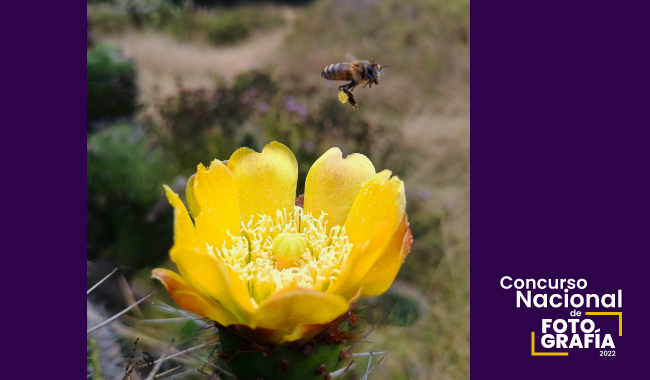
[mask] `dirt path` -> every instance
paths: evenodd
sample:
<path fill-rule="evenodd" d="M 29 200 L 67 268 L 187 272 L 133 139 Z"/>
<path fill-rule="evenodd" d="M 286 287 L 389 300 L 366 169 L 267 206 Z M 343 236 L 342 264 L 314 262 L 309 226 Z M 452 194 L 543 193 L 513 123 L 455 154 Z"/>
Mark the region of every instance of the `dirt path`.
<path fill-rule="evenodd" d="M 191 88 L 211 88 L 214 84 L 215 78 L 222 78 L 229 81 L 239 74 L 264 65 L 269 57 L 280 47 L 285 37 L 291 30 L 296 16 L 295 11 L 287 10 L 285 17 L 287 21 L 284 26 L 261 32 L 254 32 L 248 40 L 235 46 L 218 47 L 191 43 L 179 43 L 169 36 L 152 32 L 145 33 L 129 32 L 119 36 L 106 38 L 105 41 L 119 47 L 127 57 L 135 60 L 138 67 L 138 82 L 140 89 L 140 101 L 149 106 L 155 97 L 165 97 L 176 93 L 178 80 L 181 80 L 184 85 Z"/>

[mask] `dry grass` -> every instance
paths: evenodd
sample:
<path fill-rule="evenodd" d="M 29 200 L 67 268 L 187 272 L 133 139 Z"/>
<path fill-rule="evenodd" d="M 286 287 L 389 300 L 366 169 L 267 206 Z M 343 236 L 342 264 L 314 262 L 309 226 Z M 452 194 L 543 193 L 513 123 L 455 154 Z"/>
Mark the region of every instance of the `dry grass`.
<path fill-rule="evenodd" d="M 141 32 L 129 30 L 119 36 L 106 36 L 100 39 L 119 47 L 126 56 L 135 60 L 138 68 L 138 84 L 140 91 L 139 101 L 145 105 L 145 114 L 150 111 L 150 107 L 156 100 L 177 94 L 179 82 L 189 88 L 198 88 L 213 89 L 216 80 L 231 81 L 235 76 L 254 69 L 264 68 L 268 63 L 269 58 L 279 49 L 285 38 L 292 30 L 293 22 L 297 16 L 297 11 L 283 7 L 282 12 L 287 22 L 285 25 L 266 31 L 254 31 L 250 38 L 244 42 L 236 45 L 219 47 L 203 43 L 190 42 L 180 43 L 170 36 L 156 32 Z"/>

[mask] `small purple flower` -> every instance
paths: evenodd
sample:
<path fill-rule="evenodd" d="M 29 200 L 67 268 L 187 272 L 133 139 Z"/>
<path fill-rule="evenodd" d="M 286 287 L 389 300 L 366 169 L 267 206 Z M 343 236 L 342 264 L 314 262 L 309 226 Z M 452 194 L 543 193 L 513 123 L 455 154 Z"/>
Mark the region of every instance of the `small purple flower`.
<path fill-rule="evenodd" d="M 308 111 L 307 107 L 303 105 L 299 105 L 299 106 L 296 111 L 299 114 L 303 117 L 307 117 L 308 115 Z"/>
<path fill-rule="evenodd" d="M 308 116 L 308 110 L 306 106 L 296 102 L 293 96 L 287 96 L 285 99 L 285 109 L 291 112 L 295 112 L 304 117 Z"/>
<path fill-rule="evenodd" d="M 451 209 L 455 208 L 456 204 L 455 200 L 451 198 L 447 198 L 449 199 L 445 200 L 445 206 L 450 209 Z"/>
<path fill-rule="evenodd" d="M 314 151 L 315 147 L 313 143 L 309 141 L 301 141 L 301 145 L 304 150 L 311 153 L 312 152 Z"/>
<path fill-rule="evenodd" d="M 297 104 L 293 96 L 287 96 L 285 99 L 285 107 L 288 111 L 292 112 L 296 112 L 295 111 Z"/>
<path fill-rule="evenodd" d="M 406 194 L 407 198 L 415 200 L 419 200 L 428 201 L 433 198 L 433 194 L 430 192 L 426 190 L 422 189 L 412 189 L 414 190 L 407 191 Z"/>
<path fill-rule="evenodd" d="M 265 113 L 269 111 L 270 107 L 266 102 L 261 102 L 257 104 L 257 110 L 262 113 Z"/>
<path fill-rule="evenodd" d="M 419 190 L 418 192 L 418 196 L 423 200 L 428 201 L 432 196 L 431 192 L 430 192 L 426 190 Z"/>

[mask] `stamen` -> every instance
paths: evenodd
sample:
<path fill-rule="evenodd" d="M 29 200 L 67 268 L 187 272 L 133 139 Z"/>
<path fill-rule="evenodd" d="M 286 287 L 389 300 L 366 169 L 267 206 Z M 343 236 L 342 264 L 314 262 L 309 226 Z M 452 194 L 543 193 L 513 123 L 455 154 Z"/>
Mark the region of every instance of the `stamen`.
<path fill-rule="evenodd" d="M 327 229 L 326 213 L 322 212 L 317 220 L 311 213 L 304 216 L 302 208 L 295 206 L 291 213 L 285 209 L 276 211 L 275 219 L 269 215 L 260 215 L 256 224 L 253 217 L 246 223 L 242 223 L 241 236 L 234 236 L 228 232 L 231 241 L 219 248 L 207 245 L 208 252 L 222 261 L 236 272 L 246 285 L 252 300 L 256 305 L 284 287 L 296 286 L 324 291 L 334 282 L 345 266 L 352 248 L 344 227 L 337 226 Z"/>

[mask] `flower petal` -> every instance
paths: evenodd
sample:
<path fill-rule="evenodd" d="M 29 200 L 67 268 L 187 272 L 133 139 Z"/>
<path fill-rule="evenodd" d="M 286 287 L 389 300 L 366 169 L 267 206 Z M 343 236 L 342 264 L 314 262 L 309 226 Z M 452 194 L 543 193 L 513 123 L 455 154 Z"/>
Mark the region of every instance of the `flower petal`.
<path fill-rule="evenodd" d="M 208 295 L 222 304 L 242 321 L 248 321 L 254 309 L 250 296 L 243 281 L 227 266 L 204 249 L 180 246 L 174 246 L 170 252 L 170 256 L 173 262 L 176 263 L 182 276 L 189 284 L 203 293 Z"/>
<path fill-rule="evenodd" d="M 195 221 L 197 234 L 200 240 L 220 249 L 224 241 L 230 242 L 230 238 L 227 233 L 228 230 L 232 235 L 239 236 L 241 225 L 239 211 L 239 202 L 235 178 L 229 169 L 220 160 L 214 160 L 207 170 L 202 164 L 198 165 L 196 174 L 190 178 L 186 191 L 189 206 Z"/>
<path fill-rule="evenodd" d="M 353 247 L 345 267 L 327 293 L 340 294 L 347 298 L 352 297 L 358 288 L 357 284 L 363 279 L 385 250 L 402 220 L 404 215 L 405 203 L 404 187 L 403 182 L 396 177 L 390 178 L 392 172 L 385 170 L 374 176 L 367 182 L 363 186 L 356 198 L 345 223 L 346 232 Z"/>
<path fill-rule="evenodd" d="M 344 321 L 349 318 L 349 308 L 348 311 L 341 314 L 333 320 L 325 323 L 315 324 L 301 324 L 295 327 L 291 333 L 291 334 L 283 336 L 283 341 L 287 342 L 291 342 L 296 341 L 300 339 L 310 339 L 331 327 L 340 325 Z"/>
<path fill-rule="evenodd" d="M 237 318 L 221 304 L 194 288 L 179 275 L 169 270 L 157 268 L 153 270 L 152 276 L 162 282 L 170 295 L 180 307 L 189 311 L 199 314 L 223 325 L 227 325 L 239 322 Z"/>
<path fill-rule="evenodd" d="M 183 203 L 177 194 L 172 191 L 168 186 L 164 185 L 165 192 L 169 202 L 174 208 L 174 245 L 182 245 L 196 247 L 200 246 L 199 240 L 197 236 L 195 228 Z"/>
<path fill-rule="evenodd" d="M 272 142 L 264 147 L 262 153 L 258 153 L 248 148 L 241 148 L 234 152 L 228 163 L 228 167 L 234 175 L 237 185 L 237 190 L 239 195 L 240 211 L 241 218 L 244 223 L 249 223 L 251 216 L 262 214 L 276 216 L 276 210 L 286 209 L 288 213 L 293 210 L 296 194 L 298 171 L 297 161 L 293 153 L 285 146 L 277 142 Z"/>
<path fill-rule="evenodd" d="M 347 300 L 340 296 L 332 294 L 327 294 L 316 290 L 300 288 L 282 289 L 269 298 L 261 302 L 258 309 L 253 316 L 251 326 L 287 331 L 291 331 L 304 324 L 326 324 L 336 319 L 342 314 L 348 311 L 349 306 Z"/>
<path fill-rule="evenodd" d="M 361 154 L 352 154 L 343 159 L 339 148 L 332 148 L 326 152 L 312 165 L 306 178 L 305 191 L 305 213 L 312 213 L 314 217 L 318 218 L 322 211 L 327 212 L 328 227 L 342 226 L 345 222 L 349 212 L 363 184 L 375 175 L 375 168 L 368 158 Z"/>
<path fill-rule="evenodd" d="M 259 327 L 254 328 L 248 325 L 242 324 L 234 324 L 236 332 L 248 339 L 252 342 L 259 344 L 275 344 L 282 343 L 285 336 L 289 335 L 289 332 L 274 329 L 270 329 Z"/>
<path fill-rule="evenodd" d="M 194 194 L 193 190 L 194 180 L 196 176 L 196 173 L 190 177 L 187 182 L 186 187 L 186 200 L 189 211 L 192 217 L 195 218 L 200 214 L 200 209 L 194 198 Z"/>
<path fill-rule="evenodd" d="M 391 285 L 410 250 L 412 242 L 412 234 L 407 221 L 407 216 L 405 213 L 402 222 L 399 226 L 387 248 L 368 273 L 360 283 L 362 297 L 375 297 L 385 292 Z"/>

